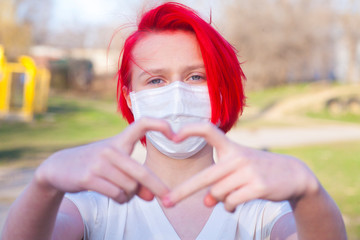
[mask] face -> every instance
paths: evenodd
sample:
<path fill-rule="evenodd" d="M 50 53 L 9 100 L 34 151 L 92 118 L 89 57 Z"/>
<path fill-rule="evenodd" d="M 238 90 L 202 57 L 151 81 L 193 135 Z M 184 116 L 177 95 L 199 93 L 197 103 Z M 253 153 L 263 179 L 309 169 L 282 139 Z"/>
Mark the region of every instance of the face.
<path fill-rule="evenodd" d="M 139 41 L 134 48 L 133 53 L 135 64 L 132 62 L 131 88 L 124 91 L 129 107 L 131 104 L 128 95 L 130 91 L 138 91 L 165 86 L 176 81 L 181 81 L 189 84 L 206 85 L 206 73 L 199 45 L 195 35 L 191 33 L 180 31 L 173 32 L 151 33 Z"/>

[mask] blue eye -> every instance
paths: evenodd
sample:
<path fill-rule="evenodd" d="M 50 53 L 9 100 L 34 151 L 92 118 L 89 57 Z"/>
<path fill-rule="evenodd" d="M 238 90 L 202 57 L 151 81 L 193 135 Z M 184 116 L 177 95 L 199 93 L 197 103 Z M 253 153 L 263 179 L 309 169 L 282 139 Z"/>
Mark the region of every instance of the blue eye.
<path fill-rule="evenodd" d="M 191 76 L 191 80 L 202 80 L 202 77 L 198 75 L 193 75 L 195 76 Z"/>
<path fill-rule="evenodd" d="M 161 79 L 153 79 L 149 81 L 148 84 L 154 84 L 154 85 L 162 83 L 163 80 Z"/>
<path fill-rule="evenodd" d="M 188 80 L 188 81 L 192 81 L 196 83 L 205 82 L 206 80 L 206 78 L 204 76 L 200 75 L 193 75 L 189 77 Z"/>

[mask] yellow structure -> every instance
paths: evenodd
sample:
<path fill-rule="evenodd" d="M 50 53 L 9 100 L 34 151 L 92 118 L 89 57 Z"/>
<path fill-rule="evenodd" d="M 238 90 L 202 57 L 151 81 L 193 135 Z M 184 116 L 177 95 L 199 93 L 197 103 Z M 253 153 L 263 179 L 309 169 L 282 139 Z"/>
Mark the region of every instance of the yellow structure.
<path fill-rule="evenodd" d="M 4 54 L 4 50 L 2 46 L 0 44 L 0 117 L 1 117 L 5 115 L 9 112 L 9 98 L 10 88 L 8 80 L 8 75 L 6 65 L 6 60 Z"/>
<path fill-rule="evenodd" d="M 34 112 L 39 113 L 47 111 L 47 101 L 49 89 L 50 78 L 50 74 L 48 70 L 43 68 L 38 68 L 32 58 L 25 56 L 20 56 L 18 63 L 7 63 L 4 54 L 4 50 L 0 45 L 0 118 L 6 118 L 14 116 L 27 121 L 32 120 Z M 11 95 L 12 79 L 14 74 L 18 74 L 22 77 L 21 81 L 23 81 L 23 90 L 22 88 L 23 98 L 22 105 L 20 110 L 12 111 L 11 106 Z"/>

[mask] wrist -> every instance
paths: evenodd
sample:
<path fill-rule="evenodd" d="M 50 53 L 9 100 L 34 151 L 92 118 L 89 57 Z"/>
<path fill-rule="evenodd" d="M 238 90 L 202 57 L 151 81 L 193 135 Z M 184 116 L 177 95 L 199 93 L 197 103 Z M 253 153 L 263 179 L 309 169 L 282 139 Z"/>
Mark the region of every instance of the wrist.
<path fill-rule="evenodd" d="M 314 174 L 309 170 L 308 174 L 303 178 L 305 179 L 303 191 L 295 196 L 291 199 L 289 201 L 293 208 L 294 207 L 295 207 L 298 202 L 302 200 L 311 198 L 315 198 L 319 195 L 322 190 L 322 187 L 320 183 Z"/>
<path fill-rule="evenodd" d="M 52 196 L 53 197 L 57 196 L 64 197 L 62 196 L 66 193 L 62 191 L 61 191 L 53 186 L 49 180 L 49 174 L 46 170 L 46 169 L 42 164 L 35 172 L 34 177 L 32 181 L 32 185 L 33 185 L 40 191 L 44 194 L 48 196 Z"/>

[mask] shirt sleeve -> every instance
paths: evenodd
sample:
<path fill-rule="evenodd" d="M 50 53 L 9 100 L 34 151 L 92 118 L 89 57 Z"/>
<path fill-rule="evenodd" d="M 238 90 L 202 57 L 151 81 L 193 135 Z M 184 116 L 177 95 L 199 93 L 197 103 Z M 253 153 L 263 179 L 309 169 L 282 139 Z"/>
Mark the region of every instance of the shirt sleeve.
<path fill-rule="evenodd" d="M 269 240 L 272 229 L 276 222 L 284 215 L 292 211 L 290 204 L 286 201 L 278 202 L 274 202 L 258 199 L 243 203 L 244 204 L 238 206 L 239 209 L 238 226 L 235 239 L 242 239 L 265 240 Z"/>
<path fill-rule="evenodd" d="M 107 211 L 109 199 L 106 197 L 99 194 L 95 192 L 81 192 L 79 193 L 68 193 L 64 196 L 74 203 L 78 209 L 82 218 L 84 225 L 84 240 L 97 239 L 104 239 L 100 234 L 104 234 L 106 227 L 107 219 L 104 215 Z"/>
<path fill-rule="evenodd" d="M 292 211 L 291 207 L 288 201 L 276 202 L 264 201 L 263 203 L 262 216 L 260 224 L 261 224 L 261 239 L 270 239 L 271 232 L 275 224 L 279 219 L 280 218 L 286 214 Z"/>

